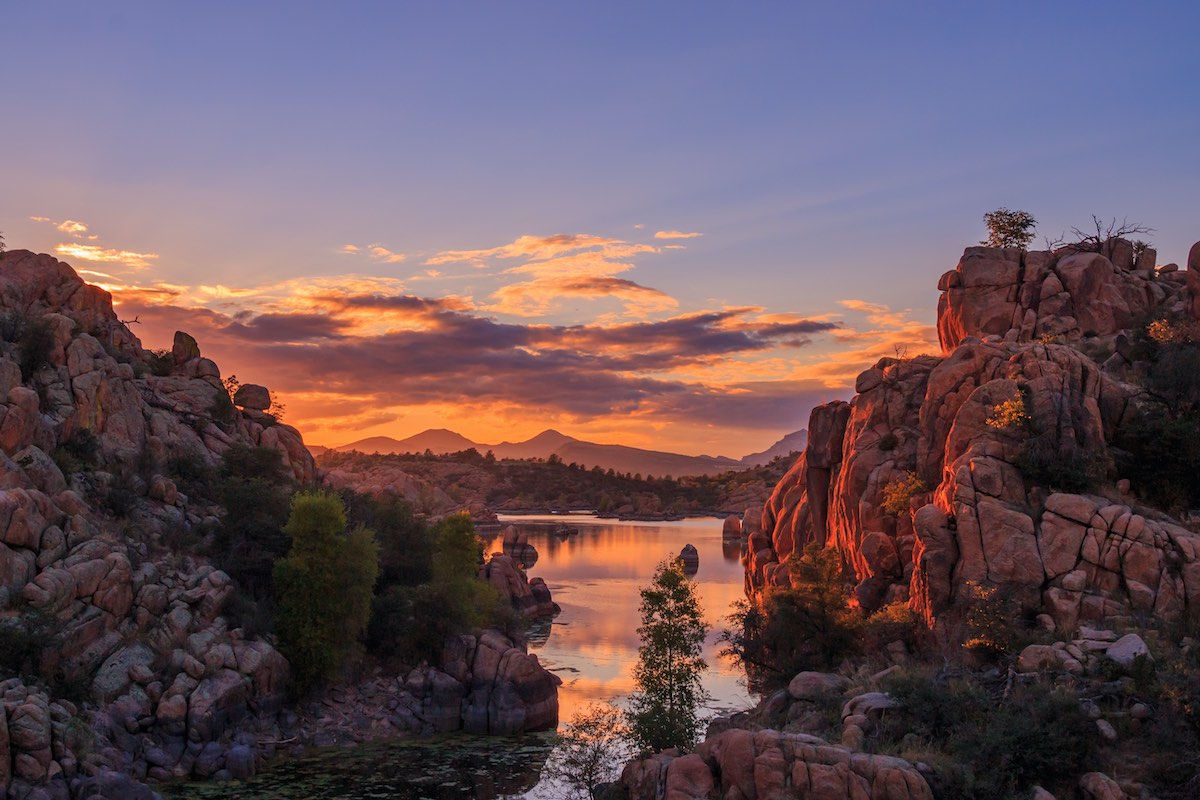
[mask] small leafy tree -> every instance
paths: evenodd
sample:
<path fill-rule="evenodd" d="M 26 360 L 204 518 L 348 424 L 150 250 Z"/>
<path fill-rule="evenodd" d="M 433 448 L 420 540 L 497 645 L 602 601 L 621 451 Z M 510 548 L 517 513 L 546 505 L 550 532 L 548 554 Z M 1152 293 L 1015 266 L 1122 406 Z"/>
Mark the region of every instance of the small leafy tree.
<path fill-rule="evenodd" d="M 273 575 L 278 601 L 276 625 L 283 653 L 289 660 L 297 687 L 302 693 L 322 680 L 336 676 L 367 626 L 378 568 L 378 547 L 370 530 L 361 526 L 347 532 L 344 508 L 338 496 L 324 492 L 301 492 L 293 498 L 292 511 L 284 531 L 293 541 L 287 557 L 276 564 Z"/>
<path fill-rule="evenodd" d="M 3 234 L 0 231 L 0 258 L 2 258 L 6 248 Z"/>
<path fill-rule="evenodd" d="M 624 712 L 612 703 L 602 704 L 590 704 L 559 731 L 559 741 L 542 771 L 542 776 L 560 784 L 572 798 L 594 798 L 597 785 L 616 778 L 622 765 L 633 755 L 630 738 L 631 732 L 625 721 Z"/>
<path fill-rule="evenodd" d="M 892 515 L 908 514 L 911 499 L 927 489 L 927 485 L 916 473 L 909 471 L 901 478 L 897 478 L 888 483 L 883 490 L 883 499 L 882 506 L 883 510 Z"/>
<path fill-rule="evenodd" d="M 1013 211 L 1003 207 L 984 214 L 983 218 L 989 232 L 988 238 L 980 243 L 992 247 L 1016 247 L 1025 250 L 1033 238 L 1036 219 L 1026 211 Z"/>
<path fill-rule="evenodd" d="M 657 751 L 673 747 L 688 749 L 695 744 L 699 725 L 698 708 L 704 697 L 701 676 L 708 667 L 701 654 L 707 630 L 696 589 L 676 562 L 664 561 L 657 566 L 650 585 L 641 591 L 639 636 L 642 642 L 633 676 L 638 689 L 631 697 L 627 716 L 634 741 L 644 750 Z"/>

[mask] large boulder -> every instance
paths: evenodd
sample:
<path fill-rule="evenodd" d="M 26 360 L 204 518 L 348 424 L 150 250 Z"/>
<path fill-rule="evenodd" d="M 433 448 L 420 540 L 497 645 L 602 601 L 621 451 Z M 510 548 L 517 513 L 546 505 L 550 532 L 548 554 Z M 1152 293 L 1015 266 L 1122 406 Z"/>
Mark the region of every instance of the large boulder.
<path fill-rule="evenodd" d="M 251 384 L 241 384 L 234 395 L 233 401 L 236 406 L 247 409 L 265 412 L 271 405 L 271 400 L 269 390 L 261 385 Z"/>

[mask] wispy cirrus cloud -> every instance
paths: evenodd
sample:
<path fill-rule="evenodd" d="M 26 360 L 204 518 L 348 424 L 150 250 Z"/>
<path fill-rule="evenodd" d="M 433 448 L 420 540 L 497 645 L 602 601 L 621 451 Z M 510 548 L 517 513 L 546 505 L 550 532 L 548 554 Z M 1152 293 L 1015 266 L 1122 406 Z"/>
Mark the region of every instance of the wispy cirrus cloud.
<path fill-rule="evenodd" d="M 151 261 L 159 258 L 158 254 L 150 252 L 142 252 L 101 246 L 97 244 L 86 244 L 77 241 L 57 244 L 54 249 L 57 254 L 70 258 L 98 263 L 121 264 L 134 269 L 144 269 L 149 266 Z M 90 228 L 87 224 L 74 219 L 56 220 L 43 216 L 31 216 L 29 220 L 48 224 L 75 239 L 98 240 L 98 235 L 89 233 Z"/>
<path fill-rule="evenodd" d="M 469 263 L 479 266 L 487 266 L 487 260 L 494 258 L 502 259 L 521 258 L 532 260 L 545 260 L 581 250 L 627 244 L 621 240 L 586 234 L 556 234 L 547 236 L 523 235 L 509 243 L 491 248 L 471 250 L 450 250 L 442 251 L 426 260 L 424 264 L 432 266 L 454 263 Z"/>
<path fill-rule="evenodd" d="M 675 230 L 660 230 L 655 233 L 654 238 L 662 240 L 672 240 L 697 238 L 704 235 L 700 232 L 686 232 Z"/>
<path fill-rule="evenodd" d="M 120 263 L 135 269 L 144 269 L 150 266 L 151 261 L 158 259 L 158 254 L 115 249 L 92 245 L 76 243 L 61 243 L 55 246 L 55 252 L 65 257 L 103 263 Z"/>
<path fill-rule="evenodd" d="M 363 255 L 373 261 L 381 263 L 399 263 L 408 259 L 407 255 L 390 249 L 378 241 L 364 246 L 349 243 L 341 245 L 337 251 L 342 254 L 356 256 Z"/>
<path fill-rule="evenodd" d="M 679 301 L 662 291 L 641 285 L 631 280 L 604 275 L 580 275 L 546 278 L 506 285 L 492 294 L 493 302 L 489 309 L 497 312 L 526 317 L 535 317 L 545 314 L 558 301 L 567 297 L 588 299 L 611 298 L 621 301 L 627 312 L 640 316 L 669 311 L 678 307 Z"/>

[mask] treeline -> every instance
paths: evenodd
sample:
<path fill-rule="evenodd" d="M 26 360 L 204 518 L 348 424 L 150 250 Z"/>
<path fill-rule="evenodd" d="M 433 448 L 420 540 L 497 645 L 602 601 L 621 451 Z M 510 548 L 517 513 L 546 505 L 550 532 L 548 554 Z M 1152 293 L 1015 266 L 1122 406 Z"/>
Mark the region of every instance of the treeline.
<path fill-rule="evenodd" d="M 795 457 L 778 457 L 766 465 L 709 476 L 653 476 L 566 463 L 554 454 L 545 459 L 497 459 L 490 451 L 483 455 L 473 448 L 450 454 L 370 454 L 328 451 L 317 459 L 323 469 L 364 470 L 373 466 L 391 465 L 414 477 L 435 484 L 462 502 L 480 500 L 495 509 L 595 510 L 604 513 L 646 513 L 679 514 L 703 511 L 721 511 L 728 500 L 750 493 L 767 494 L 792 464 Z"/>

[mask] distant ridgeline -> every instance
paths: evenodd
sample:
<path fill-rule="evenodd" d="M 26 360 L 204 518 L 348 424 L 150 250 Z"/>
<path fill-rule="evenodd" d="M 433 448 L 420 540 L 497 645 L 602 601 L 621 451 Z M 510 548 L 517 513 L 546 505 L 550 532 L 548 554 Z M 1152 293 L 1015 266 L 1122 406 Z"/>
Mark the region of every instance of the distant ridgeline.
<path fill-rule="evenodd" d="M 495 512 L 568 511 L 586 510 L 624 518 L 667 518 L 689 514 L 715 513 L 740 515 L 749 507 L 760 509 L 792 461 L 781 455 L 765 464 L 717 474 L 680 477 L 633 474 L 565 462 L 552 453 L 548 458 L 490 458 L 474 448 L 454 453 L 388 455 L 330 450 L 317 457 L 328 485 L 352 488 L 375 495 L 395 494 L 408 500 L 418 512 L 437 517 L 460 510 L 469 512 L 477 523 L 495 523 Z"/>

